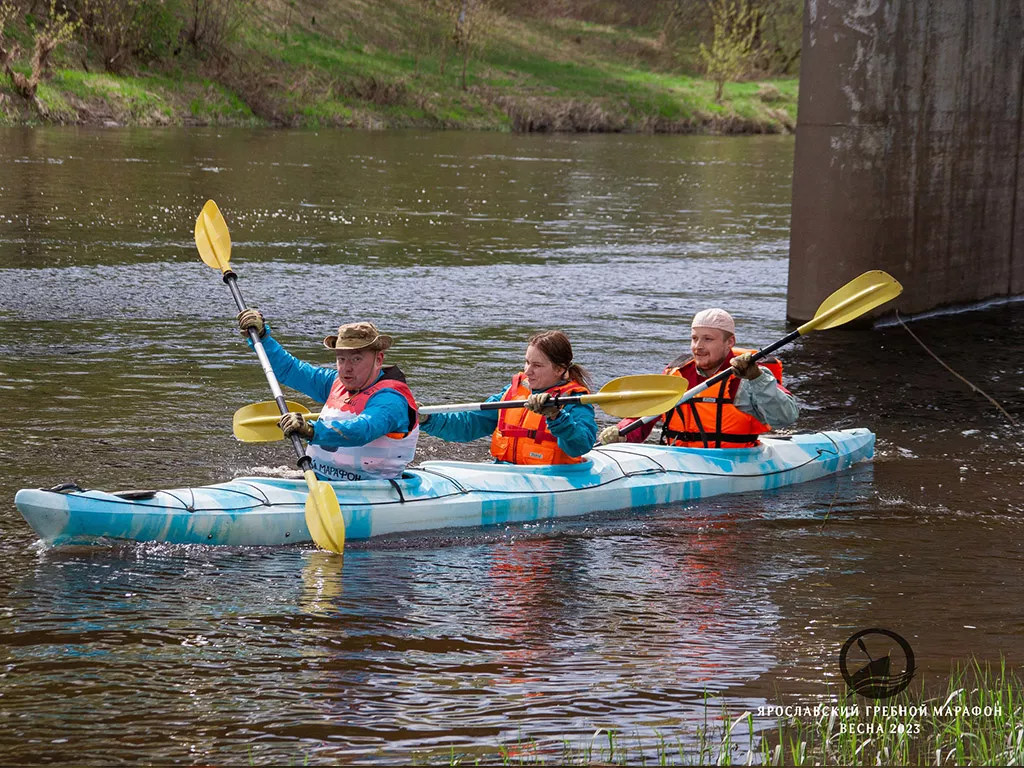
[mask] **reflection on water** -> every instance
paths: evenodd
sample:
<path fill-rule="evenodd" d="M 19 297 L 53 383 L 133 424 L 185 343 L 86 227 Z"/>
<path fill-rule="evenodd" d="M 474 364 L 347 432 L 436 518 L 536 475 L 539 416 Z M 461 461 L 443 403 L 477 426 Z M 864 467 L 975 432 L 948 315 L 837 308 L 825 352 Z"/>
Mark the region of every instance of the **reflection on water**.
<path fill-rule="evenodd" d="M 302 569 L 303 588 L 300 603 L 302 612 L 313 615 L 328 616 L 336 611 L 338 599 L 343 595 L 343 571 L 344 557 L 321 551 L 312 551 L 307 554 L 307 560 Z"/>
<path fill-rule="evenodd" d="M 542 327 L 563 327 L 600 384 L 622 374 L 656 371 L 683 349 L 691 313 L 711 303 L 735 310 L 742 344 L 762 345 L 783 335 L 792 140 L 783 138 L 531 137 L 497 135 L 13 129 L 0 132 L 0 484 L 0 699 L 0 752 L 10 762 L 402 762 L 537 738 L 588 743 L 599 727 L 673 741 L 684 726 L 721 721 L 723 704 L 736 714 L 780 695 L 806 699 L 839 686 L 838 649 L 853 630 L 889 627 L 911 640 L 925 681 L 944 674 L 952 657 L 1021 660 L 1021 436 L 992 407 L 945 372 L 900 328 L 811 334 L 784 352 L 787 380 L 803 405 L 802 428 L 868 425 L 880 435 L 876 462 L 809 485 L 635 514 L 605 515 L 550 524 L 351 543 L 344 561 L 304 549 L 219 549 L 142 545 L 42 550 L 10 502 L 15 489 L 73 480 L 92 488 L 163 487 L 206 483 L 291 460 L 278 445 L 242 445 L 229 438 L 231 412 L 266 395 L 262 374 L 233 329 L 231 295 L 195 255 L 191 228 L 205 199 L 216 198 L 230 225 L 242 292 L 268 315 L 278 337 L 301 357 L 327 363 L 318 340 L 344 320 L 371 319 L 398 338 L 390 357 L 406 370 L 421 402 L 465 401 L 500 389 L 520 360 L 526 336 Z M 1010 306 L 921 322 L 914 329 L 938 354 L 1020 417 L 1024 306 Z M 424 440 L 424 452 L 477 451 Z"/>

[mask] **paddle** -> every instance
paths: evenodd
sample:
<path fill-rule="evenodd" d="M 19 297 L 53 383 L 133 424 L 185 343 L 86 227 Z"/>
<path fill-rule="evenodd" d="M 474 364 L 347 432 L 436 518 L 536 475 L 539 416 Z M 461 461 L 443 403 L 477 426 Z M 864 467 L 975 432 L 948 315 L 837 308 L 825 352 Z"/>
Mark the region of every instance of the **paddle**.
<path fill-rule="evenodd" d="M 814 317 L 780 340 L 767 346 L 752 355 L 752 360 L 758 361 L 801 336 L 816 330 L 824 330 L 842 325 L 895 298 L 902 293 L 903 288 L 898 281 L 884 271 L 874 270 L 860 275 L 826 298 L 818 308 Z M 730 368 L 718 373 L 699 385 L 688 390 L 681 396 L 673 408 L 695 397 L 710 387 L 729 378 L 733 372 Z M 661 414 L 645 416 L 620 429 L 618 434 L 625 435 L 642 426 L 657 420 Z M 637 417 L 642 414 L 634 413 Z"/>
<path fill-rule="evenodd" d="M 596 393 L 553 398 L 556 404 L 583 403 L 599 404 L 608 414 L 615 416 L 640 416 L 648 414 L 658 415 L 673 407 L 685 390 L 686 381 L 680 377 L 656 374 L 621 377 L 610 381 Z M 276 402 L 265 401 L 240 408 L 234 414 L 233 429 L 236 439 L 245 442 L 265 442 L 281 440 L 284 435 L 276 425 L 279 415 Z M 423 414 L 446 413 L 461 411 L 483 411 L 525 407 L 526 400 L 514 400 L 477 403 L 451 404 L 419 407 L 418 411 Z M 303 405 L 288 401 L 289 410 L 302 413 L 308 422 L 317 418 L 319 414 L 312 413 Z"/>
<path fill-rule="evenodd" d="M 299 436 L 293 433 L 290 439 L 298 458 L 298 465 L 303 472 L 309 491 L 305 505 L 305 519 L 313 540 L 319 547 L 337 553 L 343 553 L 345 534 L 344 521 L 336 495 L 332 486 L 317 479 Z M 230 289 L 238 310 L 243 311 L 246 307 L 237 285 L 237 276 L 231 269 L 230 261 L 231 241 L 227 225 L 214 201 L 208 200 L 198 217 L 195 228 L 195 242 L 203 262 L 223 273 L 223 279 Z M 249 335 L 275 399 L 280 414 L 287 413 L 288 407 L 257 332 L 250 328 Z"/>
<path fill-rule="evenodd" d="M 233 433 L 238 441 L 250 443 L 272 442 L 283 439 L 283 432 L 276 426 L 281 416 L 277 401 L 263 401 L 258 403 L 244 406 L 235 411 L 233 418 Z M 285 401 L 288 411 L 302 414 L 306 421 L 310 422 L 318 419 L 320 414 L 311 412 L 309 408 L 297 402 Z"/>
<path fill-rule="evenodd" d="M 557 405 L 580 403 L 600 405 L 603 410 L 613 416 L 637 415 L 643 413 L 659 413 L 658 408 L 667 403 L 673 403 L 684 393 L 685 383 L 681 386 L 673 380 L 679 377 L 656 374 L 619 377 L 610 381 L 596 393 L 553 397 L 551 403 Z M 419 412 L 425 414 L 446 413 L 462 411 L 486 411 L 525 407 L 527 400 L 512 400 L 475 403 L 450 404 L 420 407 Z"/>

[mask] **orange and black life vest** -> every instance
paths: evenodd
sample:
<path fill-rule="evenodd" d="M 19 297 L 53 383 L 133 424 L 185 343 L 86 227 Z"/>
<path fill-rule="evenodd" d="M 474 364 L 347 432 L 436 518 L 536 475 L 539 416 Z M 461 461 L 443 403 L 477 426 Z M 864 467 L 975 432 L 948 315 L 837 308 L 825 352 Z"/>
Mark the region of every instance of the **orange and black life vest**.
<path fill-rule="evenodd" d="M 582 463 L 584 458 L 570 456 L 558 446 L 557 439 L 547 428 L 547 418 L 524 408 L 499 410 L 497 427 L 492 435 L 491 453 L 497 460 L 520 465 L 548 465 Z M 531 390 L 526 382 L 525 373 L 520 372 L 514 376 L 511 385 L 501 400 L 522 400 L 530 396 Z M 565 384 L 552 387 L 546 390 L 552 397 L 559 395 L 588 394 L 589 390 L 578 382 L 570 381 Z"/>
<path fill-rule="evenodd" d="M 743 448 L 757 445 L 759 436 L 772 428 L 732 405 L 741 380 L 733 376 L 707 389 L 702 393 L 667 413 L 660 440 L 661 444 L 685 447 L 710 448 Z M 690 389 L 699 385 L 705 380 L 698 374 L 695 361 L 691 359 L 677 367 L 666 369 L 665 373 L 686 378 Z M 757 363 L 771 372 L 780 385 L 782 382 L 782 363 L 775 358 L 764 358 Z M 753 353 L 758 350 L 732 348 L 731 355 L 718 370 L 727 370 L 732 358 L 748 352 Z"/>

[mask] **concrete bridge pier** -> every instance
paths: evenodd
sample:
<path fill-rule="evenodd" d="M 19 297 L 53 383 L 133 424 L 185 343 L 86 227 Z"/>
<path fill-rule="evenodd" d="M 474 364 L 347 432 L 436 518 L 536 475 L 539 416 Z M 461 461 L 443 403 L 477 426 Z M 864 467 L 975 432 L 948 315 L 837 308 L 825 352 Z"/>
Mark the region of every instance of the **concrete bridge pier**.
<path fill-rule="evenodd" d="M 807 321 L 827 294 L 868 269 L 884 269 L 903 283 L 906 292 L 894 303 L 903 314 L 1024 294 L 1024 184 L 1022 114 L 1024 79 L 1024 0 L 806 0 L 795 158 L 791 246 L 787 313 L 792 321 Z"/>

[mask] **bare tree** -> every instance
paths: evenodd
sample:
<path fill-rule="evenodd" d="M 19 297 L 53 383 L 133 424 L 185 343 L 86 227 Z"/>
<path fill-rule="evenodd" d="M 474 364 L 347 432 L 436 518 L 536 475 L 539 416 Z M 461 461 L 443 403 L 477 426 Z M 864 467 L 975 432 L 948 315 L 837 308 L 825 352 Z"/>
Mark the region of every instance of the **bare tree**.
<path fill-rule="evenodd" d="M 482 39 L 490 21 L 489 10 L 486 4 L 486 0 L 460 0 L 457 14 L 454 21 L 453 39 L 456 49 L 462 59 L 461 86 L 463 90 L 467 90 L 467 74 L 469 61 Z"/>
<path fill-rule="evenodd" d="M 457 17 L 463 0 L 421 0 L 422 6 L 427 18 L 427 23 L 422 28 L 422 35 L 425 49 L 432 47 L 429 42 L 436 30 L 441 29 L 438 48 L 439 74 L 444 76 L 450 49 L 456 45 L 456 35 L 451 32 L 452 25 Z"/>
<path fill-rule="evenodd" d="M 141 45 L 144 31 L 141 10 L 144 0 L 79 0 L 80 14 L 86 39 L 98 48 L 102 56 L 105 70 L 114 73 L 122 72 L 129 66 L 133 54 Z"/>
<path fill-rule="evenodd" d="M 255 6 L 254 0 L 186 0 L 187 17 L 185 27 L 185 38 L 195 51 L 203 51 L 219 59 L 225 56 L 227 46 L 238 29 L 246 13 Z M 285 27 L 290 27 L 291 15 L 295 3 L 289 3 L 288 8 L 288 17 Z"/>
<path fill-rule="evenodd" d="M 46 110 L 36 97 L 39 83 L 48 66 L 49 57 L 56 48 L 73 37 L 78 27 L 78 22 L 69 22 L 69 14 L 66 10 L 60 13 L 56 13 L 56 0 L 51 0 L 47 20 L 42 29 L 36 32 L 31 60 L 31 72 L 28 77 L 13 69 L 12 63 L 21 51 L 17 43 L 5 40 L 3 33 L 5 26 L 16 15 L 17 10 L 11 2 L 3 2 L 0 6 L 0 61 L 16 92 L 35 105 L 39 112 L 45 114 Z"/>

